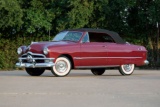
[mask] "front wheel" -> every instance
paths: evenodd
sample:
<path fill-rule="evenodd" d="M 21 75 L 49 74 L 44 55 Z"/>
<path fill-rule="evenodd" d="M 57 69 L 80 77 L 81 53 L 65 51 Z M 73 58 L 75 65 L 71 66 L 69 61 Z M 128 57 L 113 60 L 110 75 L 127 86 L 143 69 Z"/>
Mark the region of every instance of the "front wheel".
<path fill-rule="evenodd" d="M 135 66 L 134 64 L 123 64 L 125 65 L 121 65 L 119 69 L 119 72 L 123 75 L 130 75 L 134 72 Z"/>
<path fill-rule="evenodd" d="M 102 75 L 105 71 L 105 69 L 103 68 L 93 68 L 95 69 L 91 69 L 91 72 L 95 75 Z"/>
<path fill-rule="evenodd" d="M 69 74 L 71 69 L 71 64 L 70 60 L 66 57 L 62 56 L 64 57 L 61 57 L 57 58 L 57 59 L 54 66 L 51 68 L 51 72 L 56 76 L 61 77 L 65 76 Z"/>
<path fill-rule="evenodd" d="M 44 73 L 45 69 L 43 68 L 25 68 L 26 71 L 29 75 L 34 76 L 39 76 Z"/>

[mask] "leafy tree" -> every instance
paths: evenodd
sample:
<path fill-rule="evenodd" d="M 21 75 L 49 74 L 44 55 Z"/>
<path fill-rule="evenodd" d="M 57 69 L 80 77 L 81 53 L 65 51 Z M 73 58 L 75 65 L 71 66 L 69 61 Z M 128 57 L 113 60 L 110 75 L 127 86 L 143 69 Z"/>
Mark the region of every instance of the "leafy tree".
<path fill-rule="evenodd" d="M 20 28 L 23 23 L 22 19 L 23 15 L 22 9 L 21 8 L 17 0 L 0 0 L 0 33 L 1 33 L 5 35 L 7 33 L 9 33 L 9 35 L 12 35 L 17 32 L 15 31 Z"/>
<path fill-rule="evenodd" d="M 107 4 L 108 4 L 108 0 L 91 0 L 92 6 L 91 4 L 92 10 L 90 17 L 88 19 L 89 23 L 88 21 L 88 24 L 85 25 L 85 27 L 98 28 L 105 28 L 107 25 L 107 21 L 105 24 L 105 19 L 108 13 L 108 9 Z"/>
<path fill-rule="evenodd" d="M 47 30 L 51 30 L 52 27 L 51 26 L 52 19 L 54 18 L 54 12 L 53 14 L 49 8 L 48 10 L 46 9 L 47 7 L 45 4 L 45 2 L 38 0 L 32 0 L 29 2 L 30 1 L 25 1 L 23 5 L 25 4 L 29 4 L 27 8 L 24 11 L 24 18 L 23 16 L 24 23 L 23 27 L 25 28 L 28 33 L 34 33 L 34 32 L 43 30 L 43 29 L 47 31 Z"/>
<path fill-rule="evenodd" d="M 53 4 L 53 8 L 54 6 L 53 12 L 54 12 L 56 17 L 55 18 L 52 22 L 54 23 L 52 24 L 55 30 L 56 29 L 58 31 L 65 30 L 63 29 L 75 28 L 79 28 L 83 27 L 89 23 L 89 17 L 90 17 L 93 10 L 93 3 L 91 1 L 87 0 L 63 0 L 59 1 L 55 1 Z"/>

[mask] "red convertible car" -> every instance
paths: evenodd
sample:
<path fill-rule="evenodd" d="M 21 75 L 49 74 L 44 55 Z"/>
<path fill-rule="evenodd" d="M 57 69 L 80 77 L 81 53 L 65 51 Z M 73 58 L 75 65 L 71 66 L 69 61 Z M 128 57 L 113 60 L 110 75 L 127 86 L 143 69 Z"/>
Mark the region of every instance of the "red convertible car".
<path fill-rule="evenodd" d="M 107 69 L 113 68 L 117 68 L 122 75 L 130 75 L 134 72 L 135 66 L 139 66 L 146 65 L 150 62 L 147 61 L 147 51 L 145 47 L 131 44 L 125 42 L 117 33 L 107 30 L 102 29 L 98 29 L 82 28 L 83 29 L 78 29 L 66 30 L 62 31 L 56 35 L 52 41 L 46 42 L 35 42 L 31 43 L 28 47 L 26 46 L 22 46 L 17 49 L 17 53 L 19 54 L 19 62 L 15 63 L 17 67 L 24 67 L 27 73 L 32 76 L 37 76 L 41 75 L 46 69 L 52 70 L 50 71 L 56 76 L 65 76 L 69 74 L 72 68 L 73 69 L 91 69 L 91 72 L 95 75 L 102 75 L 105 71 Z"/>

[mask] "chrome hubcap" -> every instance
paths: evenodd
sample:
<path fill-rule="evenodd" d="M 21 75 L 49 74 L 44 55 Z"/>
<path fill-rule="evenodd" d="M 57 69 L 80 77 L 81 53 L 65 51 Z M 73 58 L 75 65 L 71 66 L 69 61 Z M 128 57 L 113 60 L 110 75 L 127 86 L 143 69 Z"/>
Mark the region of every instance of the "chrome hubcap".
<path fill-rule="evenodd" d="M 62 61 L 58 61 L 55 66 L 55 67 L 58 72 L 63 73 L 66 71 L 68 66 L 67 66 L 66 62 Z"/>
<path fill-rule="evenodd" d="M 123 67 L 126 72 L 130 72 L 132 68 L 132 65 L 130 64 L 126 64 L 128 65 L 123 65 Z"/>

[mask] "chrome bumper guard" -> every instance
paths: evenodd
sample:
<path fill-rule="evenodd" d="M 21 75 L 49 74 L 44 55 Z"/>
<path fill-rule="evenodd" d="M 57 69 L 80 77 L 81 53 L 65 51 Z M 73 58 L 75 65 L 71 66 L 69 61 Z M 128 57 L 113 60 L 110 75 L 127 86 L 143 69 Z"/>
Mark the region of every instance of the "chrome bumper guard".
<path fill-rule="evenodd" d="M 146 59 L 144 62 L 144 65 L 148 65 L 149 63 L 148 59 L 147 61 Z"/>
<path fill-rule="evenodd" d="M 51 67 L 55 65 L 53 62 L 54 58 L 33 58 L 29 59 L 29 61 L 30 62 L 24 63 L 23 64 L 22 60 L 28 60 L 27 58 L 19 58 L 19 62 L 16 63 L 16 67 L 20 67 L 21 69 L 21 67 L 32 68 L 38 68 L 47 67 L 45 68 L 50 67 Z M 44 60 L 44 63 L 36 63 L 36 60 Z"/>

